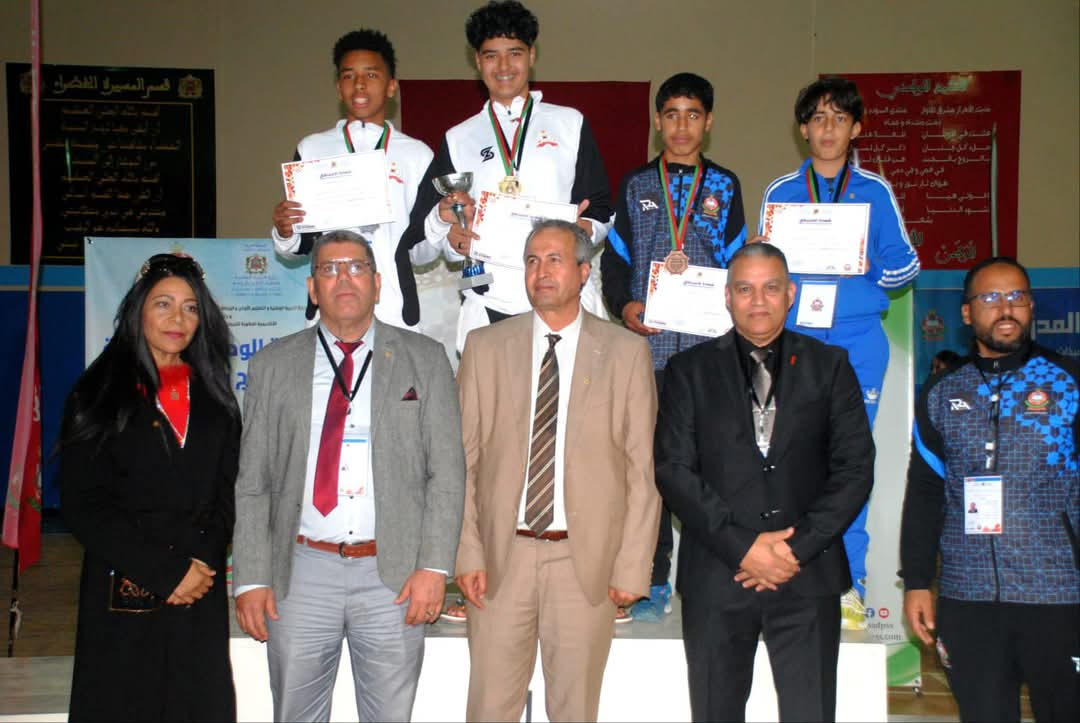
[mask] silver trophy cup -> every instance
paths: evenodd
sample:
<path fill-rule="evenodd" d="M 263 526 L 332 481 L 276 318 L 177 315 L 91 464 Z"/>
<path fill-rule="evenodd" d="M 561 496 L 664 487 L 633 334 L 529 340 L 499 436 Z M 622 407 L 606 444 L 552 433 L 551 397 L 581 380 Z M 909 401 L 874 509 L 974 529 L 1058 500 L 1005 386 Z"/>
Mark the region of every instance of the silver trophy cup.
<path fill-rule="evenodd" d="M 459 283 L 459 289 L 463 290 L 487 285 L 493 282 L 493 275 L 486 272 L 482 262 L 477 262 L 466 255 L 462 271 L 462 278 Z M 474 175 L 470 172 L 465 172 L 444 175 L 433 179 L 433 184 L 438 192 L 445 197 L 459 190 L 468 193 L 471 189 Z M 462 228 L 466 229 L 466 222 L 463 204 L 455 202 L 450 207 Z"/>

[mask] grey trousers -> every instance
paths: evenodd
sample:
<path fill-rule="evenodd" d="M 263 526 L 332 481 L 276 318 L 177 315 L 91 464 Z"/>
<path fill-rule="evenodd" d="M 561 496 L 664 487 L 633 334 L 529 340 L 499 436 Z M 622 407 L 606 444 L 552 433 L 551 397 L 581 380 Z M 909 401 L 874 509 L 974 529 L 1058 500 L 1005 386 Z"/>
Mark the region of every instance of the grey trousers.
<path fill-rule="evenodd" d="M 343 636 L 348 642 L 354 676 L 357 711 L 360 721 L 409 721 L 423 659 L 424 625 L 408 626 L 403 623 L 407 604 L 394 605 L 397 592 L 386 587 L 378 576 L 375 557 L 347 559 L 298 544 L 294 549 L 291 582 L 287 597 L 277 601 L 279 620 L 269 620 L 268 660 L 275 721 L 326 721 L 330 717 L 332 692 L 338 669 Z"/>

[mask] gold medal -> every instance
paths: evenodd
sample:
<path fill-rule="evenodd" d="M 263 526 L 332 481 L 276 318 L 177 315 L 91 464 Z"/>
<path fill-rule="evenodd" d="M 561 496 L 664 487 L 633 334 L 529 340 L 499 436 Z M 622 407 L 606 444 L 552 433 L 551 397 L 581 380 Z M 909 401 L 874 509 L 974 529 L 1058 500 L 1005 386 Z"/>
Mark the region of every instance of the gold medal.
<path fill-rule="evenodd" d="M 521 183 L 516 176 L 508 176 L 499 182 L 498 187 L 501 193 L 513 196 L 519 196 L 522 191 Z"/>
<path fill-rule="evenodd" d="M 677 275 L 686 271 L 689 265 L 689 257 L 680 249 L 675 249 L 669 253 L 665 259 L 664 264 L 667 271 L 672 274 Z"/>

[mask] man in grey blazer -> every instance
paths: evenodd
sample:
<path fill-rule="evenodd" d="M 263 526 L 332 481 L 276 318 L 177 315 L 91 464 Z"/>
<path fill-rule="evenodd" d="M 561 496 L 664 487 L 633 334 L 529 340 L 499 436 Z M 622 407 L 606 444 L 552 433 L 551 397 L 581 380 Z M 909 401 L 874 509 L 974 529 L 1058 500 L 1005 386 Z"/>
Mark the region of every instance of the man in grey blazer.
<path fill-rule="evenodd" d="M 320 324 L 272 343 L 251 359 L 245 405 L 233 556 L 237 617 L 241 628 L 255 639 L 267 642 L 275 720 L 327 720 L 343 635 L 350 645 L 359 720 L 406 720 L 410 717 L 423 655 L 424 624 L 435 620 L 441 609 L 447 575 L 452 575 L 463 510 L 464 468 L 457 388 L 443 347 L 429 338 L 377 322 L 372 314 L 379 295 L 380 279 L 369 244 L 355 232 L 337 231 L 322 235 L 313 246 L 309 295 L 321 312 Z"/>

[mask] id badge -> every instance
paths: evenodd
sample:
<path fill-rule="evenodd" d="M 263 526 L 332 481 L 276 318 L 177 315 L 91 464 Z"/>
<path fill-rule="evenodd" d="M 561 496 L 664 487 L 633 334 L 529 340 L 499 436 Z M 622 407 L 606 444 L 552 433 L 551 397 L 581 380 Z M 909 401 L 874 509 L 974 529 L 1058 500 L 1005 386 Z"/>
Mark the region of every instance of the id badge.
<path fill-rule="evenodd" d="M 367 436 L 346 432 L 342 442 L 340 461 L 340 469 L 338 477 L 339 487 L 338 493 L 340 496 L 363 497 L 368 496 L 370 487 L 368 477 L 370 468 L 369 459 L 370 444 Z"/>
<path fill-rule="evenodd" d="M 964 502 L 965 534 L 985 534 L 998 535 L 1002 534 L 1002 519 L 1003 479 L 1001 475 L 964 477 Z"/>
<path fill-rule="evenodd" d="M 801 327 L 827 329 L 832 327 L 835 310 L 835 303 L 837 292 L 837 284 L 833 282 L 804 282 L 801 286 L 801 292 L 796 321 L 796 325 Z"/>

